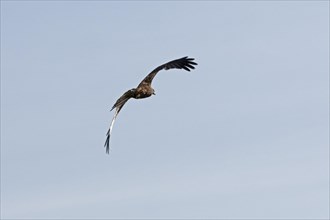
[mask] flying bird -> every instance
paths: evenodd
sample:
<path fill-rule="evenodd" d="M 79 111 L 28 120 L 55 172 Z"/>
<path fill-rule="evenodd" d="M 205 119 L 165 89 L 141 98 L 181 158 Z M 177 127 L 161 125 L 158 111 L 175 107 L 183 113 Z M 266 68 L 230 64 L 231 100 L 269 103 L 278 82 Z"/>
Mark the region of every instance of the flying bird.
<path fill-rule="evenodd" d="M 111 134 L 114 123 L 120 111 L 126 102 L 131 98 L 140 99 L 150 97 L 151 95 L 155 95 L 155 90 L 151 86 L 152 81 L 158 72 L 162 70 L 177 69 L 183 69 L 189 71 L 196 68 L 193 66 L 198 64 L 193 62 L 194 58 L 188 58 L 187 56 L 182 58 L 174 60 L 159 66 L 156 68 L 144 78 L 136 88 L 131 89 L 127 91 L 116 101 L 111 110 L 116 109 L 109 128 L 106 134 L 106 139 L 104 147 L 106 148 L 106 153 L 110 154 L 109 153 L 109 148 L 110 150 L 109 143 Z"/>

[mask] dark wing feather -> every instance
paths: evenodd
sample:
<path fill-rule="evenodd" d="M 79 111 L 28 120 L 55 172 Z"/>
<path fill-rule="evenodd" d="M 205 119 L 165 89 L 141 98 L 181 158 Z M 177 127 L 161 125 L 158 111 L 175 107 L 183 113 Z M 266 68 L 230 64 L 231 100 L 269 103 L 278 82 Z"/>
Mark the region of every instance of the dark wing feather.
<path fill-rule="evenodd" d="M 187 71 L 190 71 L 190 69 L 194 69 L 196 68 L 192 65 L 197 65 L 197 63 L 193 62 L 194 58 L 188 58 L 187 56 L 185 57 L 171 61 L 160 66 L 155 69 L 144 78 L 138 86 L 138 87 L 145 84 L 149 84 L 150 85 L 153 79 L 158 72 L 163 69 L 167 70 L 172 69 L 183 69 Z"/>
<path fill-rule="evenodd" d="M 106 153 L 110 154 L 109 153 L 110 148 L 109 143 L 112 129 L 117 116 L 124 105 L 128 100 L 134 96 L 135 90 L 136 89 L 131 89 L 126 92 L 118 99 L 114 105 L 111 110 L 115 109 L 115 113 L 112 120 L 109 128 L 106 135 L 107 136 L 106 138 L 105 145 L 104 145 L 106 148 Z"/>
<path fill-rule="evenodd" d="M 136 89 L 132 89 L 127 91 L 115 102 L 115 103 L 111 109 L 110 111 L 111 111 L 116 108 L 118 108 L 118 113 L 127 101 L 134 96 L 135 90 Z"/>

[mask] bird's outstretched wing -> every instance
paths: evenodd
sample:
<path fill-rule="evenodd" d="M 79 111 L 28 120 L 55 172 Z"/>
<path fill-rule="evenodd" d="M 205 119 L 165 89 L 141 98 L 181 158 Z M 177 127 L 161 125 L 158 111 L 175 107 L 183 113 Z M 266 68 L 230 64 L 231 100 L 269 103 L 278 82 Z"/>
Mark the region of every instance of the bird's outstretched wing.
<path fill-rule="evenodd" d="M 111 109 L 110 111 L 111 111 L 116 108 L 117 110 L 118 108 L 118 113 L 127 101 L 134 96 L 136 89 L 131 89 L 127 91 L 115 102 L 115 103 Z"/>
<path fill-rule="evenodd" d="M 110 148 L 109 146 L 110 138 L 112 129 L 117 116 L 124 105 L 128 100 L 134 96 L 135 90 L 136 89 L 131 89 L 124 93 L 116 102 L 111 109 L 111 112 L 114 108 L 115 110 L 115 112 L 113 117 L 109 128 L 106 135 L 107 136 L 106 139 L 104 147 L 106 147 L 106 153 L 110 154 L 109 153 Z"/>
<path fill-rule="evenodd" d="M 194 69 L 196 68 L 192 65 L 197 65 L 197 63 L 193 62 L 194 58 L 188 58 L 187 56 L 185 57 L 171 61 L 160 66 L 155 69 L 144 78 L 138 86 L 139 87 L 146 84 L 150 85 L 153 79 L 158 72 L 163 69 L 167 70 L 172 69 L 183 69 L 187 71 L 190 71 L 190 69 Z"/>

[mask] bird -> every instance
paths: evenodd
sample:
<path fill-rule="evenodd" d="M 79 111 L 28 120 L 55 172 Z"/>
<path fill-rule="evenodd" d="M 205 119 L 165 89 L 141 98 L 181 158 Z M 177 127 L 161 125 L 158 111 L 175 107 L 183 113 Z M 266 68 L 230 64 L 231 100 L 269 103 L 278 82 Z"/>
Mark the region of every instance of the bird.
<path fill-rule="evenodd" d="M 187 56 L 171 61 L 161 65 L 156 68 L 151 72 L 140 82 L 138 86 L 127 91 L 117 100 L 113 106 L 110 111 L 115 110 L 115 112 L 110 124 L 110 126 L 106 134 L 106 140 L 104 146 L 106 149 L 106 153 L 109 154 L 110 148 L 110 138 L 114 123 L 119 113 L 127 101 L 132 98 L 136 99 L 140 99 L 147 98 L 155 94 L 155 90 L 153 89 L 151 85 L 154 78 L 159 71 L 163 70 L 178 69 L 182 69 L 188 71 L 195 69 L 194 65 L 199 65 L 194 62 L 194 58 L 190 58 Z"/>

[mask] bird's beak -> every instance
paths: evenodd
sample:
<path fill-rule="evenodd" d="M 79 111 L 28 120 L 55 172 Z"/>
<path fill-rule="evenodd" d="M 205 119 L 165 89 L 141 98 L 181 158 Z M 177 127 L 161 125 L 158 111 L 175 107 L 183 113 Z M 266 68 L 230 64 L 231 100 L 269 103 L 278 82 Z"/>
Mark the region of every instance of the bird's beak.
<path fill-rule="evenodd" d="M 155 91 L 154 93 L 153 91 L 153 95 L 156 95 Z"/>

